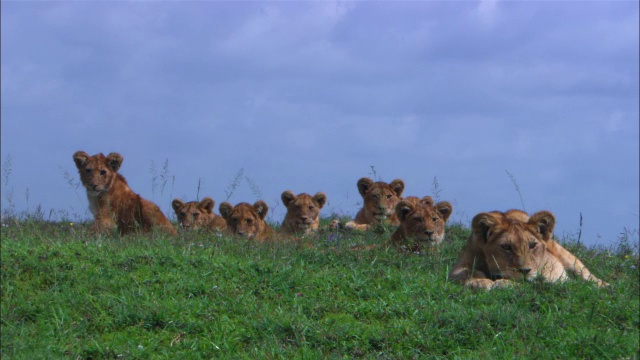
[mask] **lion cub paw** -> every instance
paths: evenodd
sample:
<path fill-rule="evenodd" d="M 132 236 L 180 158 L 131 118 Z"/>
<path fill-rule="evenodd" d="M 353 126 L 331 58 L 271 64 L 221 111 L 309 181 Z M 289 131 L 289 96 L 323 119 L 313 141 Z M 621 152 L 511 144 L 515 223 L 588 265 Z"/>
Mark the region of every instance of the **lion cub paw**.
<path fill-rule="evenodd" d="M 505 288 L 510 287 L 515 285 L 511 280 L 500 279 L 495 281 L 488 279 L 470 279 L 464 284 L 473 289 L 481 289 L 490 290 L 496 288 Z"/>
<path fill-rule="evenodd" d="M 370 226 L 371 225 L 363 224 L 358 224 L 354 221 L 348 221 L 344 226 L 345 229 L 350 230 L 365 231 L 369 230 Z"/>
<path fill-rule="evenodd" d="M 492 286 L 491 289 L 496 288 L 506 288 L 511 287 L 515 285 L 513 281 L 504 279 L 499 279 L 495 281 L 494 281 Z"/>
<path fill-rule="evenodd" d="M 350 230 L 354 230 L 358 228 L 357 224 L 353 221 L 348 221 L 344 226 L 344 228 Z"/>
<path fill-rule="evenodd" d="M 473 289 L 483 289 L 490 290 L 493 286 L 493 281 L 489 279 L 471 279 L 467 281 L 466 281 L 465 285 Z"/>
<path fill-rule="evenodd" d="M 334 230 L 338 230 L 343 228 L 343 226 L 342 222 L 338 219 L 335 219 L 329 224 L 329 228 Z"/>

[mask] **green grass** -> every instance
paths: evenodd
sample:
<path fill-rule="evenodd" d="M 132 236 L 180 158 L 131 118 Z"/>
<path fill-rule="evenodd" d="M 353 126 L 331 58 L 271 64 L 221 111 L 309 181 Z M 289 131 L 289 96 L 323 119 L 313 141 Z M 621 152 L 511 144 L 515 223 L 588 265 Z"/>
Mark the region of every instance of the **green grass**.
<path fill-rule="evenodd" d="M 587 248 L 578 244 L 567 244 L 568 249 L 581 258 L 592 272 L 612 285 L 604 290 L 576 279 L 562 284 L 525 283 L 513 288 L 475 292 L 447 281 L 447 274 L 470 231 L 459 224 L 448 227 L 448 239 L 443 248 L 419 255 L 400 254 L 383 246 L 367 251 L 352 251 L 352 245 L 382 243 L 390 234 L 387 228 L 360 234 L 322 232 L 306 241 L 315 245 L 313 249 L 289 243 L 259 244 L 241 239 L 200 234 L 172 238 L 158 235 L 124 237 L 91 235 L 82 224 L 17 221 L 1 228 L 2 244 L 1 357 L 11 359 L 70 358 L 74 359 L 225 358 L 231 359 L 350 358 L 399 359 L 424 358 L 566 359 L 571 358 L 615 359 L 639 358 L 639 278 L 637 244 L 619 244 L 609 249 Z"/>

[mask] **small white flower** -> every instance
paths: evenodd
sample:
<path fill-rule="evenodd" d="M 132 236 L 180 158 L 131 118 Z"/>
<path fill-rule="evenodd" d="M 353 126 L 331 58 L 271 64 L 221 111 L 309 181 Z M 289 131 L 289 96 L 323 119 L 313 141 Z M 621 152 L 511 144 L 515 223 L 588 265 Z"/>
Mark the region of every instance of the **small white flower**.
<path fill-rule="evenodd" d="M 142 345 L 138 345 L 138 349 L 141 350 L 143 350 L 143 346 Z"/>

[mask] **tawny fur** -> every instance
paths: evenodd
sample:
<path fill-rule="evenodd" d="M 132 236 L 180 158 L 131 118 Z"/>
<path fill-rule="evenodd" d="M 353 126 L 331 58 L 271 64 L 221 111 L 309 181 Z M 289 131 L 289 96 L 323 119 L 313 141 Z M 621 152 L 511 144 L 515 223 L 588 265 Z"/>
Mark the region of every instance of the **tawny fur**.
<path fill-rule="evenodd" d="M 320 191 L 313 196 L 303 193 L 296 196 L 291 191 L 287 190 L 282 193 L 281 198 L 283 203 L 287 209 L 287 211 L 281 227 L 282 231 L 286 233 L 293 234 L 307 235 L 319 228 L 320 211 L 326 203 L 326 195 Z"/>
<path fill-rule="evenodd" d="M 430 205 L 434 205 L 434 201 L 432 197 L 430 196 L 425 196 L 421 198 L 414 196 L 407 196 L 402 199 L 410 202 L 415 205 L 422 203 L 423 204 Z"/>
<path fill-rule="evenodd" d="M 381 181 L 375 182 L 368 178 L 364 177 L 359 180 L 357 184 L 358 189 L 363 199 L 363 206 L 356 215 L 355 219 L 345 224 L 346 229 L 367 230 L 370 225 L 384 222 L 395 226 L 399 225 L 399 221 L 395 213 L 395 207 L 400 200 L 402 200 L 402 195 L 405 185 L 401 179 L 396 179 L 388 184 Z"/>
<path fill-rule="evenodd" d="M 171 234 L 176 234 L 175 228 L 162 212 L 157 205 L 141 197 L 130 189 L 124 177 L 117 172 L 123 161 L 123 157 L 117 153 L 111 153 L 106 157 L 101 153 L 90 157 L 86 152 L 79 151 L 73 154 L 73 159 L 79 171 L 81 182 L 86 189 L 90 208 L 94 216 L 93 229 L 99 232 L 107 232 L 114 228 L 122 235 L 137 231 L 149 232 L 152 228 L 157 227 Z"/>
<path fill-rule="evenodd" d="M 185 203 L 180 199 L 174 199 L 172 202 L 172 207 L 178 219 L 180 226 L 185 230 L 205 230 L 207 231 L 226 230 L 226 222 L 222 216 L 216 215 L 213 211 L 216 202 L 211 197 L 206 197 L 199 202 L 197 201 L 193 201 Z"/>
<path fill-rule="evenodd" d="M 434 205 L 431 197 L 426 197 L 422 199 L 415 197 L 409 197 L 399 202 L 396 206 L 395 211 L 400 223 L 398 228 L 391 237 L 391 243 L 397 247 L 406 249 L 413 252 L 419 252 L 423 246 L 438 245 L 445 239 L 445 225 L 451 214 L 453 209 L 452 205 L 447 201 L 440 202 Z"/>
<path fill-rule="evenodd" d="M 541 211 L 530 216 L 521 210 L 511 210 L 504 213 L 497 211 L 477 214 L 472 221 L 472 233 L 458 260 L 449 275 L 449 279 L 473 288 L 491 289 L 497 287 L 510 286 L 514 280 L 521 279 L 532 281 L 539 276 L 550 282 L 559 282 L 568 279 L 567 271 L 585 280 L 594 282 L 599 286 L 607 286 L 608 284 L 594 276 L 579 259 L 551 238 L 555 224 L 555 217 L 551 212 Z"/>
<path fill-rule="evenodd" d="M 260 200 L 252 205 L 244 202 L 234 206 L 227 202 L 223 202 L 219 208 L 220 213 L 227 223 L 227 230 L 233 234 L 261 241 L 269 240 L 273 234 L 272 228 L 266 223 L 265 218 L 269 209 L 267 204 L 264 201 Z"/>

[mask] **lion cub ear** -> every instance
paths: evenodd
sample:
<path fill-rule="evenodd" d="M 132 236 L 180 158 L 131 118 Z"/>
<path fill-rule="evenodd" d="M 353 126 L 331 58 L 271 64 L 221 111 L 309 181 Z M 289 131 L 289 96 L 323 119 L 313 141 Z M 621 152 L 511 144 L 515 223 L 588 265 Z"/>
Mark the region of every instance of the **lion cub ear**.
<path fill-rule="evenodd" d="M 281 194 L 281 199 L 285 207 L 290 207 L 289 206 L 296 198 L 296 196 L 291 191 L 287 190 Z"/>
<path fill-rule="evenodd" d="M 357 187 L 362 197 L 364 197 L 368 191 L 374 183 L 370 178 L 362 177 L 357 183 Z"/>
<path fill-rule="evenodd" d="M 547 211 L 541 211 L 532 215 L 529 220 L 528 224 L 533 226 L 541 235 L 543 240 L 547 241 L 552 238 L 553 232 L 555 225 L 555 217 L 551 212 Z"/>
<path fill-rule="evenodd" d="M 231 204 L 227 202 L 222 202 L 219 207 L 219 211 L 222 217 L 226 219 L 224 220 L 228 220 L 229 217 L 234 208 Z"/>
<path fill-rule="evenodd" d="M 436 210 L 440 213 L 444 221 L 447 222 L 448 219 L 452 213 L 453 208 L 451 204 L 447 201 L 443 201 L 438 203 L 435 206 Z"/>
<path fill-rule="evenodd" d="M 212 198 L 208 197 L 203 198 L 199 203 L 197 207 L 203 210 L 208 214 L 212 213 L 214 208 L 215 202 Z"/>
<path fill-rule="evenodd" d="M 263 201 L 259 200 L 255 202 L 253 206 L 256 212 L 262 220 L 264 220 L 268 212 L 269 208 L 267 204 Z"/>
<path fill-rule="evenodd" d="M 429 205 L 433 206 L 434 205 L 434 201 L 432 197 L 430 196 L 424 196 L 420 201 L 421 203 L 429 206 Z"/>
<path fill-rule="evenodd" d="M 172 201 L 172 207 L 176 213 L 178 212 L 180 208 L 184 206 L 184 203 L 181 199 L 177 198 Z"/>
<path fill-rule="evenodd" d="M 118 153 L 110 153 L 106 158 L 106 162 L 109 167 L 115 172 L 117 172 L 121 165 L 123 161 L 123 157 Z"/>
<path fill-rule="evenodd" d="M 395 208 L 395 212 L 400 221 L 404 221 L 407 215 L 408 214 L 415 209 L 415 205 L 409 201 L 405 200 L 402 200 L 397 204 Z"/>
<path fill-rule="evenodd" d="M 86 164 L 90 157 L 86 152 L 82 151 L 78 151 L 73 155 L 73 159 L 76 165 L 79 169 Z"/>
<path fill-rule="evenodd" d="M 394 179 L 390 184 L 391 187 L 394 192 L 399 197 L 401 197 L 405 187 L 403 180 L 399 179 Z"/>
<path fill-rule="evenodd" d="M 317 192 L 313 197 L 313 199 L 318 205 L 320 209 L 323 208 L 326 203 L 326 199 L 327 201 L 326 195 L 322 192 Z"/>
<path fill-rule="evenodd" d="M 500 223 L 500 221 L 497 217 L 490 213 L 478 213 L 472 220 L 472 231 L 481 237 L 482 241 L 486 243 L 490 234 L 491 229 Z"/>

